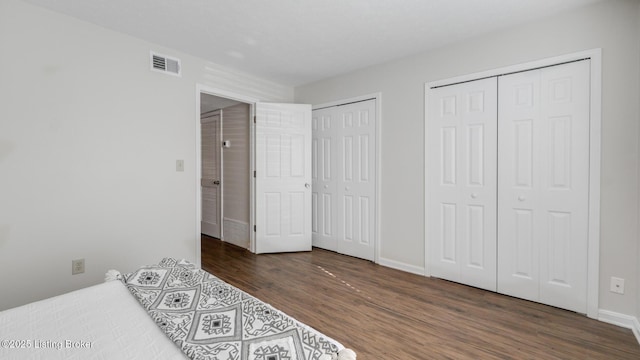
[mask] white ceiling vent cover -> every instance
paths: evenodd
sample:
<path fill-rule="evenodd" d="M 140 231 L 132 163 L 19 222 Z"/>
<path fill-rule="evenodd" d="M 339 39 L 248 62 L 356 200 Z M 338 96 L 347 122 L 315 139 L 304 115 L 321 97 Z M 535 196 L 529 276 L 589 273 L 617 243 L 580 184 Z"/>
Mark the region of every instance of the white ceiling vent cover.
<path fill-rule="evenodd" d="M 165 73 L 171 75 L 177 76 L 181 76 L 181 68 L 179 59 L 171 58 L 167 56 L 151 52 L 151 70 Z"/>

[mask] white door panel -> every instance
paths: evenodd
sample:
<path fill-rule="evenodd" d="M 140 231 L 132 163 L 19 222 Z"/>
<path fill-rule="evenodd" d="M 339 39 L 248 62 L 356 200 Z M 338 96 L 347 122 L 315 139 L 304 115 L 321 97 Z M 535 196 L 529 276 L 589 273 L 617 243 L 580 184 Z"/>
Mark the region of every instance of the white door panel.
<path fill-rule="evenodd" d="M 337 187 L 336 192 L 338 200 L 337 207 L 337 252 L 373 261 L 375 256 L 374 236 L 376 197 L 375 173 L 376 169 L 375 156 L 376 141 L 375 108 L 375 100 L 367 100 L 337 107 L 338 146 L 339 146 L 337 157 L 341 175 L 337 180 Z"/>
<path fill-rule="evenodd" d="M 328 250 L 337 251 L 337 235 L 335 227 L 335 202 L 337 198 L 336 191 L 337 183 L 335 166 L 336 162 L 335 146 L 336 140 L 335 119 L 333 107 L 313 111 L 312 120 L 313 153 L 312 160 L 312 176 L 313 180 L 312 189 L 313 219 L 312 228 L 313 245 Z"/>
<path fill-rule="evenodd" d="M 221 132 L 222 110 L 201 119 L 201 167 L 202 171 L 201 180 L 201 205 L 202 209 L 201 214 L 201 233 L 217 238 L 221 238 L 221 189 L 220 185 L 221 175 Z"/>
<path fill-rule="evenodd" d="M 309 105 L 289 104 L 257 103 L 256 109 L 256 253 L 306 251 L 311 250 L 311 158 L 312 154 L 311 129 L 311 109 Z"/>
<path fill-rule="evenodd" d="M 586 314 L 588 229 L 589 135 L 590 60 L 544 69 L 542 73 L 542 114 L 548 137 L 546 164 L 544 160 L 543 184 L 547 189 L 545 193 L 547 234 L 546 241 L 541 242 L 541 264 L 540 268 L 541 284 L 540 301 L 555 306 Z"/>
<path fill-rule="evenodd" d="M 499 142 L 499 216 L 498 236 L 499 240 L 498 291 L 507 294 L 583 313 L 586 311 L 588 216 L 589 114 L 589 60 L 500 77 Z"/>
<path fill-rule="evenodd" d="M 540 130 L 540 71 L 529 71 L 499 78 L 500 95 L 499 124 L 499 150 L 498 233 L 498 292 L 530 300 L 537 301 L 539 297 L 539 243 L 536 238 L 540 225 L 537 220 L 540 199 L 536 191 L 539 187 L 539 173 L 536 168 L 540 158 L 539 154 L 544 150 Z M 505 189 L 512 189 L 510 194 Z"/>
<path fill-rule="evenodd" d="M 496 285 L 496 189 L 497 83 L 495 77 L 430 90 L 428 109 L 428 152 L 430 194 L 427 206 L 431 257 L 431 275 L 495 291 Z"/>

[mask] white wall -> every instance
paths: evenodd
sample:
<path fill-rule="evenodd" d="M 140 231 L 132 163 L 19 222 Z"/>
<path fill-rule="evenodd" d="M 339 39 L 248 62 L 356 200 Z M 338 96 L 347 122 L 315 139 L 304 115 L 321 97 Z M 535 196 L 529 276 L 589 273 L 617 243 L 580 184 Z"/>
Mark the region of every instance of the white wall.
<path fill-rule="evenodd" d="M 293 89 L 227 70 L 202 60 L 15 0 L 1 0 L 0 6 L 0 189 L 0 310 L 101 282 L 106 270 L 112 268 L 130 272 L 139 265 L 156 262 L 164 256 L 184 258 L 194 261 L 196 257 L 196 200 L 195 157 L 196 83 L 269 101 L 292 101 Z M 149 51 L 153 50 L 182 59 L 183 74 L 180 78 L 149 71 Z M 86 258 L 86 274 L 71 276 L 71 259 Z M 176 159 L 185 159 L 185 172 L 175 172 Z"/>
<path fill-rule="evenodd" d="M 296 88 L 296 101 L 317 104 L 377 92 L 382 92 L 381 185 L 381 214 L 380 257 L 383 262 L 400 264 L 405 268 L 424 268 L 424 147 L 424 82 L 437 80 L 594 48 L 603 48 L 603 82 L 601 222 L 600 308 L 634 316 L 639 313 L 638 232 L 638 158 L 640 107 L 638 81 L 640 77 L 638 1 L 633 0 L 604 1 L 572 12 L 467 41 L 418 55 Z M 625 296 L 608 292 L 610 276 L 625 277 L 627 286 Z"/>
<path fill-rule="evenodd" d="M 636 315 L 640 317 L 640 260 L 639 260 L 637 265 L 638 277 L 637 282 L 638 286 L 637 305 L 637 311 Z M 637 338 L 640 342 L 640 322 L 636 322 L 637 329 L 635 333 Z M 638 240 L 638 253 L 637 258 L 640 259 L 640 233 L 639 229 Z M 640 45 L 640 29 L 640 25 L 638 26 L 637 41 Z M 640 24 L 640 5 L 638 8 L 638 23 Z M 638 158 L 639 164 L 639 173 L 640 171 L 640 157 Z M 640 210 L 639 212 L 639 228 L 640 226 Z M 640 144 L 640 130 L 638 135 L 639 139 Z M 639 209 L 640 207 L 640 195 L 639 197 Z M 640 95 L 637 101 L 640 102 Z M 640 187 L 640 180 L 637 185 Z M 640 87 L 640 77 L 638 81 Z M 640 121 L 640 113 L 638 116 Z M 639 61 L 639 68 L 640 66 L 640 60 Z M 640 52 L 640 46 L 638 50 Z M 640 54 L 638 58 L 640 59 Z M 640 194 L 640 188 L 639 191 Z"/>

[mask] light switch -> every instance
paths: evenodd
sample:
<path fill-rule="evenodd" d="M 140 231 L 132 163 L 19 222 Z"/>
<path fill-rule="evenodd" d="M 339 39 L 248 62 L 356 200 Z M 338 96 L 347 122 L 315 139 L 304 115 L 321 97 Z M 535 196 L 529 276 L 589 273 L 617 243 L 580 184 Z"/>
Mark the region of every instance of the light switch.
<path fill-rule="evenodd" d="M 179 172 L 184 172 L 184 160 L 176 160 L 176 171 Z"/>

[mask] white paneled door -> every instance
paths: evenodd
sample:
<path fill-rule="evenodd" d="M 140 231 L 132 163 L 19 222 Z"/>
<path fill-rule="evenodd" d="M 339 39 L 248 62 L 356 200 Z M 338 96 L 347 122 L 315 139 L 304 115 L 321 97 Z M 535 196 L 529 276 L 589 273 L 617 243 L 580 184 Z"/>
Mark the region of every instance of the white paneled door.
<path fill-rule="evenodd" d="M 291 104 L 257 103 L 256 108 L 256 148 L 255 152 L 256 166 L 256 238 L 255 247 L 256 253 L 308 251 L 312 248 L 311 230 L 311 105 Z"/>
<path fill-rule="evenodd" d="M 428 161 L 429 165 L 428 178 L 430 193 L 427 205 L 431 260 L 431 275 L 493 291 L 496 291 L 496 193 L 497 123 L 497 78 L 490 78 L 430 90 L 428 106 Z"/>
<path fill-rule="evenodd" d="M 587 313 L 587 272 L 589 233 L 590 90 L 590 59 L 435 88 L 428 90 L 427 156 L 428 168 L 427 235 L 429 239 L 430 273 L 434 276 L 582 313 Z"/>
<path fill-rule="evenodd" d="M 222 110 L 201 116 L 201 167 L 202 171 L 201 180 L 201 193 L 202 199 L 201 204 L 202 208 L 201 215 L 201 233 L 217 238 L 221 238 L 221 188 L 220 184 L 221 176 L 221 132 Z"/>
<path fill-rule="evenodd" d="M 498 291 L 507 294 L 586 314 L 588 221 L 589 140 L 589 64 L 588 60 L 503 76 L 499 80 L 499 114 L 498 245 Z"/>
<path fill-rule="evenodd" d="M 337 186 L 336 155 L 337 146 L 335 112 L 335 108 L 331 107 L 313 111 L 312 116 L 312 235 L 313 245 L 322 248 L 337 251 L 336 204 L 338 197 L 336 193 Z"/>
<path fill-rule="evenodd" d="M 376 100 L 372 99 L 320 109 L 313 110 L 313 245 L 359 258 L 375 261 L 375 255 L 376 173 Z"/>
<path fill-rule="evenodd" d="M 376 176 L 376 131 L 375 100 L 369 100 L 336 107 L 337 142 L 338 148 L 337 156 L 338 176 L 336 184 L 337 204 L 336 210 L 337 224 L 337 252 L 344 254 L 374 261 L 374 249 L 376 194 L 375 180 Z"/>

